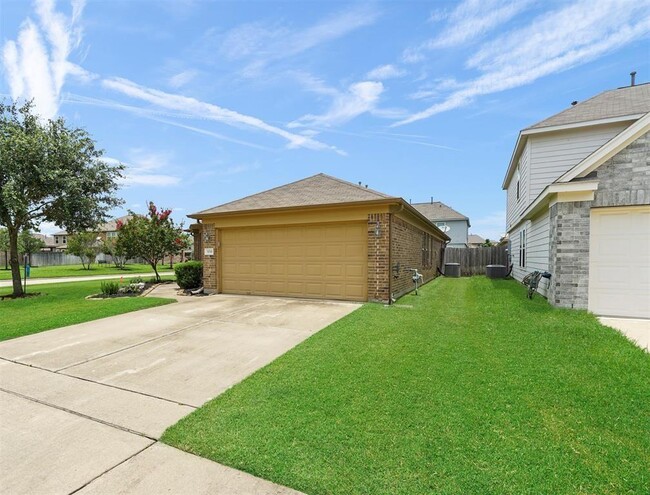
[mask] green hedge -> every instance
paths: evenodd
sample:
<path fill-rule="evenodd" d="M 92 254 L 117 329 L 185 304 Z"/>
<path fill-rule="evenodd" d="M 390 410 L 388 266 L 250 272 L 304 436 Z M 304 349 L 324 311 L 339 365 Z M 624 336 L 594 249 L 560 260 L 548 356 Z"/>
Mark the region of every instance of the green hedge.
<path fill-rule="evenodd" d="M 180 263 L 175 265 L 175 272 L 176 280 L 180 288 L 185 289 L 194 289 L 202 286 L 202 273 L 203 263 L 199 261 L 187 261 L 189 262 Z"/>

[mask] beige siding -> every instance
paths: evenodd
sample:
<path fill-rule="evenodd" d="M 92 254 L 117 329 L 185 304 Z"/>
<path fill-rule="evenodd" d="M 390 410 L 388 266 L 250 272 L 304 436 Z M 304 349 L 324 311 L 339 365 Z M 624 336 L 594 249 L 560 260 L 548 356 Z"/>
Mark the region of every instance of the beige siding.
<path fill-rule="evenodd" d="M 507 189 L 507 207 L 506 222 L 509 227 L 517 220 L 529 204 L 529 173 L 530 151 L 530 145 L 528 142 L 521 154 L 518 167 L 520 176 L 520 196 L 518 201 L 516 195 L 517 173 L 515 172 Z"/>
<path fill-rule="evenodd" d="M 557 179 L 626 128 L 630 124 L 624 123 L 561 131 L 544 134 L 529 136 L 528 141 L 530 148 L 530 177 L 528 190 L 530 203 L 541 193 L 544 188 Z"/>

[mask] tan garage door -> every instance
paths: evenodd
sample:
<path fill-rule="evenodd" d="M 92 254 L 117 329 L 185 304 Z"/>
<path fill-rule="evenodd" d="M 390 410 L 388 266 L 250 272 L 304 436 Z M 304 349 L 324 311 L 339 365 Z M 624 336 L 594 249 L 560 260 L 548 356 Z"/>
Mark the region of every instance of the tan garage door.
<path fill-rule="evenodd" d="M 589 279 L 589 309 L 598 315 L 605 315 L 629 317 L 650 318 L 650 205 L 640 207 L 626 207 L 593 209 L 591 213 Z"/>
<path fill-rule="evenodd" d="M 274 227 L 225 229 L 221 233 L 221 247 L 222 287 L 224 293 L 270 295 L 366 301 L 367 297 L 367 225 L 363 223 L 345 223 Z"/>

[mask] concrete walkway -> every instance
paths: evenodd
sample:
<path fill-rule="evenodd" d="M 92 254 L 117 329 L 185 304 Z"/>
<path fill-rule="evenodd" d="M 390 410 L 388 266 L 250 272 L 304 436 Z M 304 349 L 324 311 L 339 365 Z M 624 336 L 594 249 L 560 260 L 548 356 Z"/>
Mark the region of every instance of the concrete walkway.
<path fill-rule="evenodd" d="M 604 325 L 617 329 L 636 344 L 650 353 L 650 320 L 646 319 L 623 318 L 605 317 L 599 317 L 600 322 Z"/>
<path fill-rule="evenodd" d="M 88 276 L 66 277 L 44 278 L 28 278 L 27 285 L 29 286 L 45 284 L 62 283 L 76 282 L 111 279 L 118 279 L 123 277 L 127 279 L 135 277 L 152 277 L 154 272 L 148 272 L 146 273 L 131 273 L 125 274 L 103 275 Z M 12 280 L 4 280 L 0 282 L 0 288 L 13 286 Z M 174 275 L 174 272 L 170 271 L 159 272 L 159 276 Z"/>
<path fill-rule="evenodd" d="M 218 395 L 322 328 L 357 308 L 358 304 L 273 298 L 218 295 L 200 298 L 178 297 L 183 303 L 158 307 L 44 332 L 0 343 L 0 484 L 4 493 L 19 494 L 191 493 L 202 494 L 297 494 L 292 490 L 158 443 L 165 429 L 213 397 Z M 156 295 L 172 295 L 173 286 L 160 286 Z"/>

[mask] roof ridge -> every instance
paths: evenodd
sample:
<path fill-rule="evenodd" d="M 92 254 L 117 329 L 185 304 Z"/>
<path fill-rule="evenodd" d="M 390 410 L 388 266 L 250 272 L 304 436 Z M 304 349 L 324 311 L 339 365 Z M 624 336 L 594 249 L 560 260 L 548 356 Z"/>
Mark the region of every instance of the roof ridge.
<path fill-rule="evenodd" d="M 385 198 L 395 198 L 395 196 L 388 195 L 379 191 L 366 187 L 361 186 L 360 184 L 356 184 L 337 177 L 333 176 L 323 173 L 319 173 L 312 177 L 315 177 L 319 175 L 334 180 L 343 184 L 353 186 L 361 190 L 374 193 L 379 195 Z"/>

